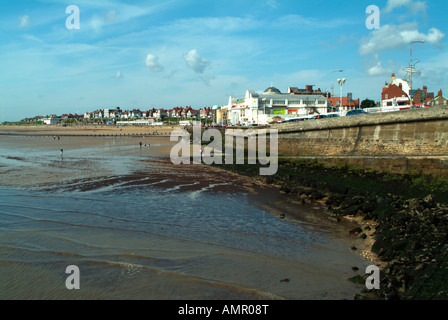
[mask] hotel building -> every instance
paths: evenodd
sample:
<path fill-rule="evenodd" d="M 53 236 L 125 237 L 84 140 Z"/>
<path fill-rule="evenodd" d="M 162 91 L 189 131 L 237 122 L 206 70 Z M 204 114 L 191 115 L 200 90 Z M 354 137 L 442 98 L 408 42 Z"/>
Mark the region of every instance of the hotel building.
<path fill-rule="evenodd" d="M 289 88 L 287 93 L 283 93 L 278 89 L 274 87 L 270 87 L 260 94 L 253 91 L 247 90 L 244 98 L 235 98 L 231 96 L 227 106 L 222 107 L 223 111 L 227 113 L 227 119 L 228 123 L 234 125 L 267 124 L 276 119 L 283 119 L 325 113 L 329 112 L 329 107 L 327 95 L 319 90 L 313 90 L 312 86 L 306 86 L 305 90 L 292 87 Z"/>

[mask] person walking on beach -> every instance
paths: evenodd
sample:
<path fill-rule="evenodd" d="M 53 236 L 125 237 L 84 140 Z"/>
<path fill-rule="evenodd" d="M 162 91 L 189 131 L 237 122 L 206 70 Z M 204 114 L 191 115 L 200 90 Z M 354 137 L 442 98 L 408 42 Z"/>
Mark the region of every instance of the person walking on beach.
<path fill-rule="evenodd" d="M 140 149 L 142 146 L 142 142 L 140 140 L 139 146 L 140 144 Z"/>
<path fill-rule="evenodd" d="M 61 148 L 60 153 L 61 158 L 63 158 L 63 148 L 62 150 Z"/>

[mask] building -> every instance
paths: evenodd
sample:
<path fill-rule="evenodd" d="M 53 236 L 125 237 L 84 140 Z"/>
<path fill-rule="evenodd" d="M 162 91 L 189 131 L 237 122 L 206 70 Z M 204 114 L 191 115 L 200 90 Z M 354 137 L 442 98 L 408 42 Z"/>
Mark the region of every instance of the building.
<path fill-rule="evenodd" d="M 289 87 L 287 91 L 288 94 L 301 95 L 321 95 L 327 97 L 329 97 L 329 93 L 323 92 L 322 92 L 320 88 L 316 90 L 314 90 L 312 85 L 308 85 L 304 87 L 306 88 L 304 89 L 300 89 L 296 87 Z"/>
<path fill-rule="evenodd" d="M 205 119 L 209 118 L 213 118 L 213 113 L 212 108 L 208 107 L 207 107 L 203 109 L 202 108 L 199 110 L 200 116 L 200 118 Z"/>
<path fill-rule="evenodd" d="M 217 109 L 216 110 L 216 119 L 215 123 L 221 125 L 226 125 L 229 123 L 229 119 L 228 117 L 229 113 L 227 109 L 227 106 L 221 106 Z"/>
<path fill-rule="evenodd" d="M 246 125 L 253 124 L 267 124 L 275 120 L 273 118 L 288 118 L 328 112 L 329 111 L 327 98 L 323 92 L 312 90 L 312 86 L 308 86 L 303 90 L 292 87 L 288 88 L 288 93 L 283 93 L 278 89 L 274 87 L 270 87 L 260 94 L 253 91 L 247 90 L 244 98 L 235 98 L 231 96 L 227 105 L 222 108 L 223 112 L 227 112 L 228 123 L 233 125 L 240 124 Z"/>
<path fill-rule="evenodd" d="M 347 94 L 349 95 L 346 97 L 342 97 L 342 104 L 341 101 L 341 97 L 332 97 L 328 98 L 328 100 L 333 111 L 348 111 L 358 109 L 360 105 L 360 101 L 359 99 L 355 100 L 353 100 L 351 94 Z"/>
<path fill-rule="evenodd" d="M 427 87 L 428 86 L 423 86 L 423 89 L 411 90 L 410 91 L 410 95 L 412 99 L 412 104 L 427 104 L 427 102 L 434 98 L 434 93 L 432 92 L 428 92 Z"/>
<path fill-rule="evenodd" d="M 118 116 L 121 112 L 120 107 L 115 108 L 117 109 L 105 109 L 103 110 L 104 118 L 108 119 L 113 118 L 117 118 Z"/>
<path fill-rule="evenodd" d="M 104 115 L 102 110 L 97 110 L 93 112 L 93 119 L 103 119 Z"/>
<path fill-rule="evenodd" d="M 381 107 L 403 107 L 411 105 L 410 88 L 409 84 L 405 80 L 401 79 L 395 77 L 395 74 L 392 74 L 391 80 L 388 84 L 387 81 L 385 85 L 382 90 Z"/>
<path fill-rule="evenodd" d="M 44 123 L 44 124 L 48 125 L 52 125 L 57 124 L 62 120 L 62 118 L 55 115 L 51 115 L 51 116 L 42 119 Z"/>
<path fill-rule="evenodd" d="M 169 116 L 167 111 L 163 109 L 157 109 L 159 110 L 155 110 L 152 115 L 155 118 L 160 120 L 165 117 Z"/>
<path fill-rule="evenodd" d="M 448 104 L 448 99 L 442 95 L 442 89 L 440 89 L 437 96 L 427 101 L 427 104 L 434 107 L 443 106 L 447 106 Z"/>
<path fill-rule="evenodd" d="M 194 118 L 199 119 L 200 117 L 200 112 L 199 110 L 195 110 L 190 108 L 187 112 L 187 118 Z"/>

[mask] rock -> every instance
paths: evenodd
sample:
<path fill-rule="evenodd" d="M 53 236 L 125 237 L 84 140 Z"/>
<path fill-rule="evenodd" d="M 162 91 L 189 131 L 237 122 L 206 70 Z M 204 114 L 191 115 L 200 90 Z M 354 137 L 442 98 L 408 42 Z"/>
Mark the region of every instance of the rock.
<path fill-rule="evenodd" d="M 362 231 L 363 230 L 359 227 L 357 227 L 349 231 L 349 234 L 352 235 L 357 235 L 361 233 Z"/>
<path fill-rule="evenodd" d="M 422 262 L 421 264 L 420 264 L 416 266 L 415 271 L 419 271 L 423 270 L 425 266 L 424 265 Z"/>
<path fill-rule="evenodd" d="M 416 209 L 420 208 L 420 204 L 418 200 L 419 199 L 410 199 L 408 202 L 409 208 L 412 210 L 418 210 Z"/>
<path fill-rule="evenodd" d="M 328 219 L 334 222 L 335 222 L 339 223 L 341 220 L 339 217 L 335 216 L 329 216 Z"/>
<path fill-rule="evenodd" d="M 359 271 L 359 268 L 355 266 L 351 268 L 353 269 L 352 270 L 355 272 Z"/>
<path fill-rule="evenodd" d="M 287 283 L 291 281 L 287 278 L 280 280 L 280 282 L 286 282 Z"/>
<path fill-rule="evenodd" d="M 314 191 L 311 195 L 312 199 L 316 200 L 320 200 L 324 198 L 324 194 L 322 194 L 322 193 L 318 191 Z"/>
<path fill-rule="evenodd" d="M 358 275 L 357 275 L 353 277 L 348 279 L 350 281 L 357 284 L 364 284 L 365 282 L 364 278 L 362 276 Z"/>
<path fill-rule="evenodd" d="M 423 205 L 427 208 L 434 208 L 436 206 L 436 202 L 435 202 L 433 197 L 431 194 L 429 195 L 423 199 Z"/>

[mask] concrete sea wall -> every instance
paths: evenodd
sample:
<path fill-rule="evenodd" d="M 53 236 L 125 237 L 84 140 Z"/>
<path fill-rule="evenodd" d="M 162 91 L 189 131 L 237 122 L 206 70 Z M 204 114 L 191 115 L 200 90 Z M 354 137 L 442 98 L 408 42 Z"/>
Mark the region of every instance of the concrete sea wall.
<path fill-rule="evenodd" d="M 382 171 L 386 170 L 399 173 L 408 173 L 419 172 L 431 174 L 448 176 L 448 108 L 444 107 L 433 108 L 386 113 L 362 115 L 347 117 L 315 120 L 288 124 L 282 124 L 271 127 L 279 130 L 279 156 L 291 158 L 316 158 L 319 162 L 331 165 L 339 165 L 344 163 L 351 166 Z"/>

